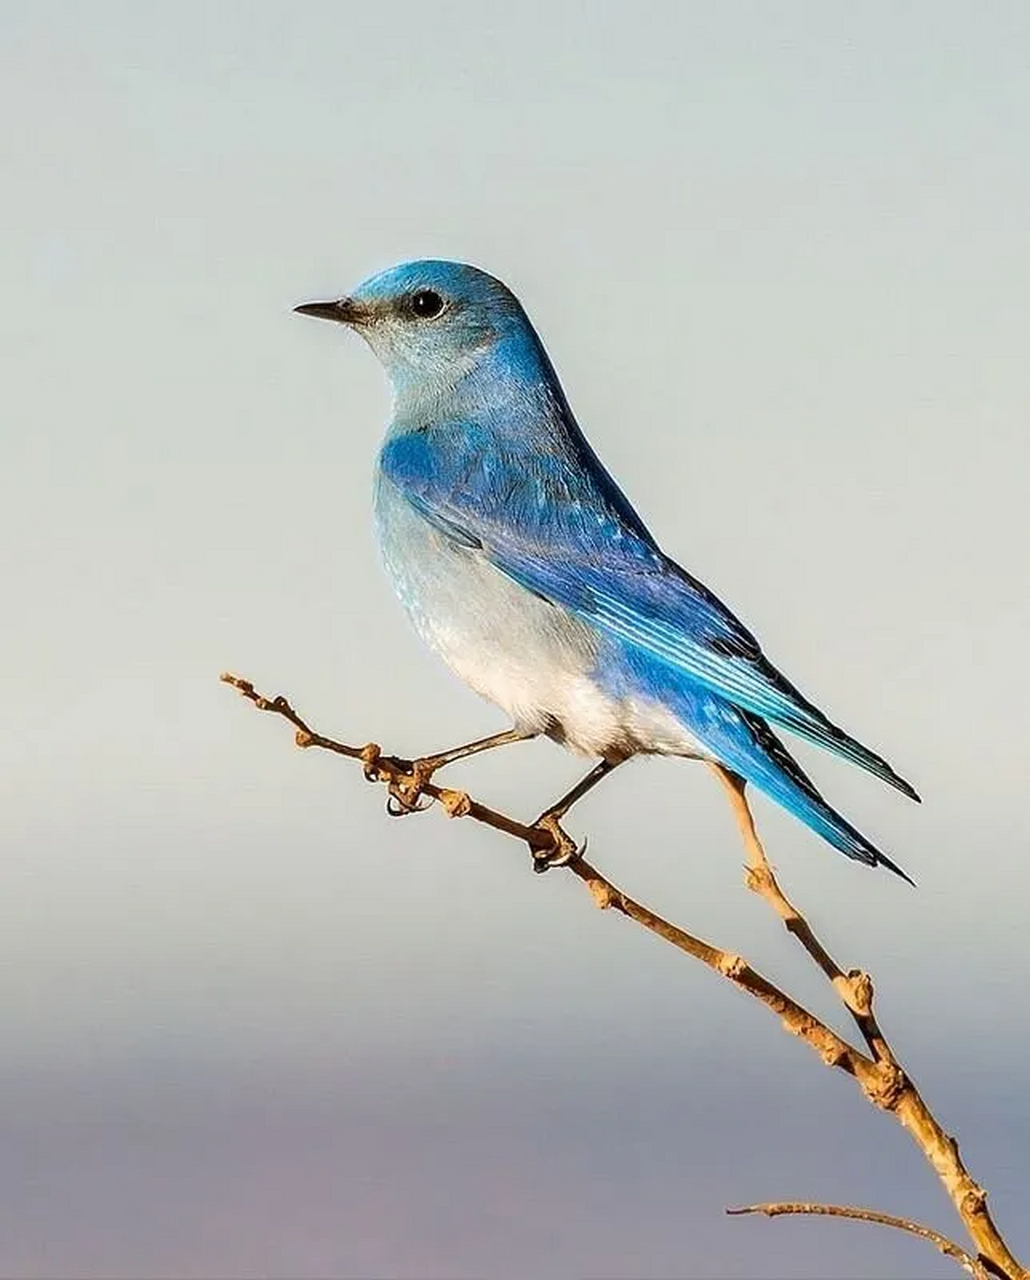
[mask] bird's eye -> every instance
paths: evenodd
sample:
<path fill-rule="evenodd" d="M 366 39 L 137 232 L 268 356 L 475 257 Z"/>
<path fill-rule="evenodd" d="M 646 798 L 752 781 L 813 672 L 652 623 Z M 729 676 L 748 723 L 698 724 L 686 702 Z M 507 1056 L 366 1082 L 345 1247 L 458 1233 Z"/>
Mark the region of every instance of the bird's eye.
<path fill-rule="evenodd" d="M 412 295 L 410 302 L 412 314 L 421 319 L 431 319 L 437 317 L 442 311 L 444 307 L 444 301 L 440 294 L 433 290 L 420 290 Z"/>

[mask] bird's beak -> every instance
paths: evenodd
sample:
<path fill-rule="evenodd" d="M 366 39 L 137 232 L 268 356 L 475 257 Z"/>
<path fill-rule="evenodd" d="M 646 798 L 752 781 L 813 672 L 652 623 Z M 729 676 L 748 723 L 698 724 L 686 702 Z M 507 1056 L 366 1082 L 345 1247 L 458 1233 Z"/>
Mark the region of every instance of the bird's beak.
<path fill-rule="evenodd" d="M 344 324 L 355 325 L 368 320 L 367 310 L 360 304 L 349 298 L 345 297 L 334 301 L 309 303 L 294 307 L 295 312 Z"/>

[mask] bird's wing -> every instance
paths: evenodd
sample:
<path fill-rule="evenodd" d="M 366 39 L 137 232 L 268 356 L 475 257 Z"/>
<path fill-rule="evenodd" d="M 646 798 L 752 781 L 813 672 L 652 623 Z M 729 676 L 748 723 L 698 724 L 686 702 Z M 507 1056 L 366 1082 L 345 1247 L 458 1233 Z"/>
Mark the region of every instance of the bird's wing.
<path fill-rule="evenodd" d="M 631 526 L 584 474 L 561 455 L 506 455 L 496 450 L 455 447 L 452 433 L 447 447 L 424 431 L 393 437 L 380 456 L 381 469 L 425 518 L 457 544 L 484 556 L 502 573 L 535 594 L 565 608 L 597 628 L 647 652 L 745 710 L 764 717 L 868 770 L 915 800 L 918 794 L 887 762 L 832 723 L 765 658 L 754 636 L 718 598 Z"/>

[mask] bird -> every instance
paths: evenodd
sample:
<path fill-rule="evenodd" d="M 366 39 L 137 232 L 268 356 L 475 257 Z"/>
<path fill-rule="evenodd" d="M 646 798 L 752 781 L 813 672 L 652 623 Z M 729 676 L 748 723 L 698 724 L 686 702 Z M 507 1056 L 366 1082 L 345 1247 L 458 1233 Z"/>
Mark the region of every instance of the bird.
<path fill-rule="evenodd" d="M 387 575 L 420 636 L 469 687 L 507 713 L 511 728 L 418 760 L 419 781 L 458 759 L 542 735 L 598 763 L 537 821 L 555 832 L 557 846 L 539 870 L 576 854 L 559 823 L 575 802 L 629 758 L 652 755 L 699 759 L 715 768 L 731 791 L 743 827 L 750 819 L 743 791 L 752 784 L 848 858 L 910 877 L 827 802 L 776 733 L 780 729 L 834 753 L 918 801 L 916 790 L 881 757 L 832 722 L 767 659 L 754 635 L 712 591 L 665 553 L 592 448 L 575 418 L 544 345 L 515 294 L 501 281 L 471 264 L 417 259 L 376 273 L 347 295 L 294 308 L 301 314 L 340 323 L 363 338 L 383 367 L 393 390 L 393 412 L 378 455 L 374 484 L 375 525 Z"/>

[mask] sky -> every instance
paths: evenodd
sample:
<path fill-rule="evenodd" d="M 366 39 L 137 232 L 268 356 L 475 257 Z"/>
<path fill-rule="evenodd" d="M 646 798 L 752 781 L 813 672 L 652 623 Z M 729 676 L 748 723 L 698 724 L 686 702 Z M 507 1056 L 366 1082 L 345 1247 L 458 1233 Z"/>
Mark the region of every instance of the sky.
<path fill-rule="evenodd" d="M 2 891 L 0 895 L 0 1275 L 27 1277 L 937 1277 L 954 1273 L 927 1245 L 858 1224 L 727 1219 L 725 1206 L 780 1197 L 864 1203 L 956 1231 L 946 1199 L 906 1136 L 748 1000 L 626 921 L 596 911 L 571 876 L 534 876 L 516 844 L 434 813 L 391 823 L 355 768 L 292 748 L 286 726 L 259 716 L 216 680 L 227 667 L 292 700 L 323 732 L 416 755 L 504 726 L 419 646 L 379 569 L 370 520 L 370 473 L 389 405 L 383 374 L 354 335 L 293 316 L 296 303 L 340 294 L 382 266 L 421 255 L 470 260 L 509 282 L 538 326 L 585 432 L 666 548 L 740 613 L 778 665 L 834 718 L 893 761 L 925 797 L 918 808 L 842 763 L 797 747 L 827 794 L 915 878 L 918 889 L 852 864 L 761 800 L 758 819 L 784 883 L 843 964 L 872 971 L 884 1024 L 1025 1258 L 1030 1140 L 1026 816 L 1026 330 L 1030 13 L 1023 4 L 606 3 L 110 3 L 7 5 L 0 61 L 3 199 L 0 470 Z M 743 954 L 830 1018 L 835 1005 L 740 877 L 742 852 L 718 784 L 696 764 L 651 761 L 628 766 L 582 804 L 569 826 L 613 879 L 686 927 Z M 526 818 L 572 783 L 583 762 L 535 742 L 455 768 L 447 780 Z"/>

